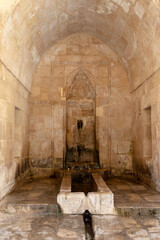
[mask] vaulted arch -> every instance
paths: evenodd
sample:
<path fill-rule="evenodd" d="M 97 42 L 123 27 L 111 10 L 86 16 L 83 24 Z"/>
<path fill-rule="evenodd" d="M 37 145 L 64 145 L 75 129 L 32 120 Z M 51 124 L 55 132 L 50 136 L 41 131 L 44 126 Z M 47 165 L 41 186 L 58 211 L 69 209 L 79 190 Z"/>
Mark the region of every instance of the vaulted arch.
<path fill-rule="evenodd" d="M 121 59 L 127 70 L 131 81 L 130 86 L 132 90 L 141 84 L 150 74 L 158 69 L 160 63 L 159 32 L 160 21 L 159 4 L 154 0 L 148 0 L 144 1 L 140 0 L 88 0 L 57 0 L 53 1 L 45 0 L 26 0 L 18 1 L 1 1 L 1 11 L 2 19 L 0 37 L 1 40 L 0 57 L 3 62 L 28 89 L 30 89 L 32 76 L 36 65 L 40 60 L 42 55 L 55 43 L 61 39 L 74 33 L 81 32 L 90 34 L 100 39 L 115 51 Z"/>

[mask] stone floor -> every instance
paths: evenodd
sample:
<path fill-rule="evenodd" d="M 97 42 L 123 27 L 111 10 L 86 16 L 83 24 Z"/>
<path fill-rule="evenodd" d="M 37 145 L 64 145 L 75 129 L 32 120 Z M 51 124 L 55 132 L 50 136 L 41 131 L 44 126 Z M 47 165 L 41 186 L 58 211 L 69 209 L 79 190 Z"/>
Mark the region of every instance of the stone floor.
<path fill-rule="evenodd" d="M 85 239 L 84 236 L 84 227 L 81 216 L 56 216 L 58 215 L 46 216 L 41 215 L 37 216 L 29 215 L 22 216 L 24 215 L 6 214 L 0 214 L 0 240 L 55 240 L 70 239 L 75 240 L 79 239 L 80 240 Z"/>
<path fill-rule="evenodd" d="M 47 203 L 56 203 L 56 197 L 59 191 L 61 182 L 61 178 L 57 178 L 43 177 L 42 178 L 38 177 L 30 177 L 26 178 L 23 184 L 16 187 L 14 191 L 8 195 L 5 199 L 8 203 L 13 203 L 13 202 L 18 204 L 25 203 L 23 204 L 36 203 Z"/>
<path fill-rule="evenodd" d="M 0 226 L 0 240 L 62 240 L 77 240 L 75 239 L 85 240 L 85 231 L 82 216 L 72 215 L 67 215 L 63 216 L 60 211 L 56 207 L 56 196 L 59 191 L 61 180 L 60 178 L 28 178 L 23 185 L 17 187 L 14 191 L 1 201 Z M 146 240 L 160 240 L 160 213 L 155 216 L 151 216 L 150 209 L 160 209 L 160 194 L 141 184 L 130 180 L 115 178 L 107 181 L 107 184 L 114 193 L 115 197 L 115 205 L 117 209 L 133 209 L 127 216 L 118 215 L 112 216 L 93 216 L 93 226 L 95 234 L 95 240 Z M 148 213 L 140 215 L 136 210 L 144 208 L 148 210 L 149 209 Z"/>
<path fill-rule="evenodd" d="M 27 178 L 23 185 L 18 187 L 3 200 L 0 204 L 0 210 L 4 205 L 8 212 L 17 212 L 23 210 L 23 212 L 37 211 L 45 212 L 46 208 L 50 213 L 56 213 L 57 209 L 56 202 L 57 195 L 60 189 L 61 178 L 51 178 L 47 177 L 41 178 L 29 177 L 31 178 Z M 135 214 L 148 215 L 148 212 L 156 213 L 160 214 L 160 194 L 153 190 L 137 182 L 127 179 L 117 178 L 113 178 L 106 181 L 107 184 L 111 190 L 114 194 L 115 207 L 118 213 L 133 215 Z"/>
<path fill-rule="evenodd" d="M 160 194 L 148 187 L 142 184 L 137 181 L 134 181 L 130 179 L 114 178 L 107 180 L 106 182 L 109 187 L 114 194 L 114 200 L 116 209 L 119 213 L 133 215 L 141 214 L 142 215 L 147 215 L 152 214 L 152 215 L 156 214 L 160 214 Z"/>
<path fill-rule="evenodd" d="M 147 207 L 152 207 L 150 206 L 156 207 L 160 207 L 160 194 L 148 187 L 143 185 L 138 182 L 127 179 L 117 178 L 113 178 L 106 181 L 106 182 L 109 187 L 114 194 L 115 204 L 118 207 L 128 206 L 138 207 L 136 206 L 142 207 L 146 206 Z"/>
<path fill-rule="evenodd" d="M 47 177 L 39 178 L 34 178 L 30 177 L 25 180 L 24 184 L 16 188 L 13 192 L 8 195 L 5 199 L 8 203 L 26 204 L 33 203 L 39 204 L 41 203 L 48 204 L 48 203 L 52 204 L 56 203 L 56 198 L 59 191 L 62 178 L 51 178 Z M 141 184 L 141 183 L 127 179 L 117 178 L 112 178 L 105 181 L 109 187 L 114 194 L 115 204 L 117 207 L 124 206 L 135 206 L 133 207 L 142 206 L 147 206 L 160 207 L 160 194 L 148 187 Z"/>
<path fill-rule="evenodd" d="M 0 213 L 0 240 L 65 240 L 85 240 L 85 234 L 82 216 L 69 215 L 61 216 L 51 215 L 53 216 L 36 216 L 8 214 L 4 214 Z M 157 217 L 133 217 L 111 216 L 93 216 L 93 226 L 95 234 L 95 240 L 135 240 L 160 240 L 160 219 Z"/>
<path fill-rule="evenodd" d="M 160 240 L 160 219 L 157 217 L 150 217 L 148 216 L 144 217 L 136 216 L 138 217 L 133 217 L 111 216 L 94 216 L 93 218 L 93 222 L 95 234 L 95 240 L 132 240 L 130 239 L 139 240 Z"/>
<path fill-rule="evenodd" d="M 15 190 L 5 197 L 0 203 L 0 210 L 4 212 L 15 213 L 22 213 L 20 212 L 27 213 L 57 213 L 58 210 L 57 205 L 57 194 L 59 193 L 61 181 L 61 178 L 55 178 L 45 177 L 41 178 L 37 177 L 28 177 L 24 182 L 23 184 L 15 188 Z"/>

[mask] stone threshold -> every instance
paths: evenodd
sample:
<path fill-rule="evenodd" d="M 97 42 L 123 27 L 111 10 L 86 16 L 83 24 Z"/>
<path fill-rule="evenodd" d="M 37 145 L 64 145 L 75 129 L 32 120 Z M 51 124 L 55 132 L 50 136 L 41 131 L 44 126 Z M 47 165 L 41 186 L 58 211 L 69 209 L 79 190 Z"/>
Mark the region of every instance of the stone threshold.
<path fill-rule="evenodd" d="M 60 210 L 58 205 L 56 204 L 37 204 L 20 204 L 22 203 L 17 204 L 9 203 L 5 203 L 7 204 L 2 204 L 0 207 L 0 212 L 4 213 L 17 214 L 36 214 L 49 215 L 54 214 L 52 215 L 57 215 L 61 213 L 61 210 Z"/>

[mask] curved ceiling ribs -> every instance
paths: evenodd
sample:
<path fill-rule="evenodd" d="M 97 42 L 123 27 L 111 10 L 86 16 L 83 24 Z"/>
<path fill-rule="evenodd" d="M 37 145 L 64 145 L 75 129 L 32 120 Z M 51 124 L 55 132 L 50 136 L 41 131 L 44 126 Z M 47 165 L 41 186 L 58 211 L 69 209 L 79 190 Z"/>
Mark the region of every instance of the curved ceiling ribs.
<path fill-rule="evenodd" d="M 9 0 L 1 0 L 0 9 L 0 13 L 3 18 L 3 22 L 0 26 L 0 58 L 7 66 L 23 83 L 30 90 L 32 75 L 34 70 L 42 55 L 55 43 L 59 40 L 74 33 L 83 32 L 92 35 L 101 40 L 116 52 L 127 69 L 130 79 L 131 91 L 136 87 L 154 71 L 160 66 L 160 49 L 159 45 L 160 31 L 160 25 L 159 0 L 53 0 L 19 0 L 15 1 Z M 3 2 L 5 2 L 6 9 L 3 9 Z"/>

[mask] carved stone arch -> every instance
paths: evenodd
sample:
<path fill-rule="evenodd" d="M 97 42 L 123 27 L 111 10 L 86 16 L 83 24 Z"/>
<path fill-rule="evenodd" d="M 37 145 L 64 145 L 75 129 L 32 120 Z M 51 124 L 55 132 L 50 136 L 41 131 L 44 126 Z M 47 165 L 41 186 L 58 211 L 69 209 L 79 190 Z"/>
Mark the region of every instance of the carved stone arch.
<path fill-rule="evenodd" d="M 78 69 L 72 73 L 67 83 L 66 106 L 66 141 L 67 145 L 66 162 L 68 164 L 72 164 L 73 162 L 77 162 L 81 164 L 85 162 L 92 163 L 95 161 L 95 100 L 96 96 L 95 91 L 95 82 L 93 76 L 88 72 L 83 69 Z"/>
<path fill-rule="evenodd" d="M 76 74 L 68 90 L 67 95 L 67 99 L 75 99 L 75 100 L 87 98 L 88 99 L 94 99 L 95 97 L 95 90 L 92 85 L 87 75 L 83 70 L 79 69 L 79 70 Z"/>
<path fill-rule="evenodd" d="M 92 73 L 91 72 L 84 68 L 78 68 L 74 70 L 67 76 L 66 81 L 65 87 L 67 91 L 67 93 L 70 88 L 73 82 L 73 81 L 80 71 L 81 72 L 87 77 L 87 78 L 92 89 L 93 88 L 95 91 L 96 87 L 96 80 Z"/>

